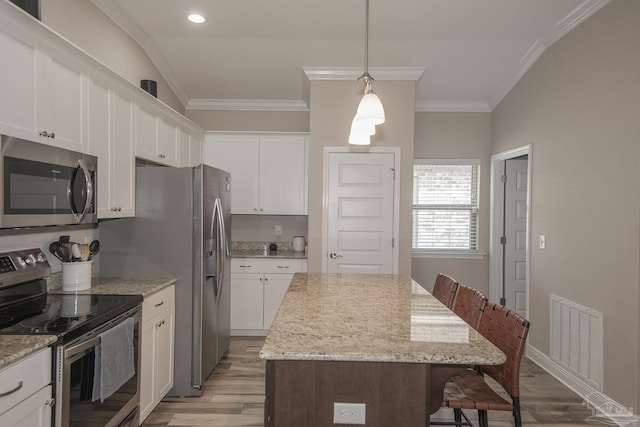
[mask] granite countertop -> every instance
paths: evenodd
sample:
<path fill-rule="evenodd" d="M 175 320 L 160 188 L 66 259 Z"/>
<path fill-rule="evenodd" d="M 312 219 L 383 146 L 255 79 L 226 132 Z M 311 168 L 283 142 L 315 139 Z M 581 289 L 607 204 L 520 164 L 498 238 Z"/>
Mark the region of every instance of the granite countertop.
<path fill-rule="evenodd" d="M 270 244 L 274 242 L 256 241 L 232 241 L 230 247 L 230 254 L 232 258 L 279 258 L 302 259 L 307 259 L 307 255 L 305 251 L 294 251 L 291 242 L 275 242 L 277 246 L 279 250 L 264 252 L 264 246 L 268 248 Z"/>
<path fill-rule="evenodd" d="M 261 359 L 276 360 L 319 360 L 462 364 L 500 364 L 506 360 L 504 354 L 407 275 L 376 275 L 296 273 L 293 278 L 260 353 Z"/>
<path fill-rule="evenodd" d="M 161 290 L 166 287 L 176 283 L 176 279 L 172 278 L 101 278 L 93 277 L 91 288 L 77 292 L 79 293 L 90 294 L 140 295 L 145 298 Z M 50 293 L 67 293 L 61 289 L 61 274 L 53 274 L 47 279 Z"/>
<path fill-rule="evenodd" d="M 53 335 L 0 335 L 0 369 L 2 369 L 52 344 L 57 340 L 57 336 Z"/>
<path fill-rule="evenodd" d="M 265 255 L 263 250 L 245 249 L 238 249 L 230 251 L 232 258 L 278 258 L 301 259 L 307 259 L 307 255 L 303 252 L 298 252 L 291 250 L 267 251 L 267 255 Z"/>

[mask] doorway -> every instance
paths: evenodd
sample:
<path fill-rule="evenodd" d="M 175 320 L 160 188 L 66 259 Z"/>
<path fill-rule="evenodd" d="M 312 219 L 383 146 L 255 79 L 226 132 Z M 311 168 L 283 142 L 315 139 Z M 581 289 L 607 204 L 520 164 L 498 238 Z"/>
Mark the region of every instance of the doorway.
<path fill-rule="evenodd" d="M 398 185 L 399 163 L 400 156 L 399 149 L 389 148 L 370 149 L 366 152 L 350 151 L 342 147 L 332 148 L 327 147 L 325 150 L 324 163 L 323 258 L 322 271 L 326 273 L 358 273 L 391 274 L 398 273 L 398 249 L 397 244 L 399 227 L 397 222 L 399 205 L 398 200 L 399 189 Z"/>
<path fill-rule="evenodd" d="M 496 301 L 523 316 L 527 317 L 529 300 L 530 220 L 531 144 L 492 156 L 491 173 L 491 226 L 490 257 L 491 261 L 490 276 L 490 300 Z"/>

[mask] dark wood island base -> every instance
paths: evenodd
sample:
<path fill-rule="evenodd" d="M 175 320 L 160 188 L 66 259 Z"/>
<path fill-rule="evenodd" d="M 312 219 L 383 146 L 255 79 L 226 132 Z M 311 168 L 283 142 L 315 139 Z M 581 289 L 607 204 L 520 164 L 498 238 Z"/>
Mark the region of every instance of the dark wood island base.
<path fill-rule="evenodd" d="M 265 427 L 320 427 L 333 426 L 334 402 L 366 404 L 366 427 L 420 427 L 429 426 L 429 416 L 440 408 L 444 384 L 449 376 L 463 368 L 459 366 L 451 367 L 417 363 L 402 363 L 347 361 L 283 360 L 267 360 L 266 367 Z"/>

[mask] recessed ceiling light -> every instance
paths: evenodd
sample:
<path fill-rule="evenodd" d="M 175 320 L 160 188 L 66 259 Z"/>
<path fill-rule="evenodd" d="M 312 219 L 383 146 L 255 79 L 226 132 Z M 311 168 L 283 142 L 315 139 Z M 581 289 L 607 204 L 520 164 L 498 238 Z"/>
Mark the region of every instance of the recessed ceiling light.
<path fill-rule="evenodd" d="M 187 18 L 190 22 L 199 24 L 205 22 L 205 18 L 202 15 L 198 14 L 190 14 Z"/>

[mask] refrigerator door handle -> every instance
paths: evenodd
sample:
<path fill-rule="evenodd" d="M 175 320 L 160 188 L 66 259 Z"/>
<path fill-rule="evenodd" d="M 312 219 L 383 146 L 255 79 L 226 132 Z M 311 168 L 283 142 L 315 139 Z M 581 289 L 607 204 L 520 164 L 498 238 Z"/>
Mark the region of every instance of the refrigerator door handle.
<path fill-rule="evenodd" d="M 216 198 L 214 202 L 213 217 L 213 224 L 217 218 L 218 227 L 214 232 L 218 234 L 216 240 L 217 245 L 216 252 L 216 261 L 215 259 L 216 267 L 217 277 L 214 281 L 215 291 L 216 305 L 218 305 L 221 294 L 222 281 L 225 274 L 225 263 L 223 258 L 223 254 L 225 251 L 226 244 L 225 243 L 224 220 L 220 198 Z"/>

